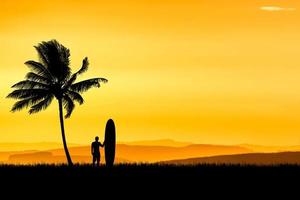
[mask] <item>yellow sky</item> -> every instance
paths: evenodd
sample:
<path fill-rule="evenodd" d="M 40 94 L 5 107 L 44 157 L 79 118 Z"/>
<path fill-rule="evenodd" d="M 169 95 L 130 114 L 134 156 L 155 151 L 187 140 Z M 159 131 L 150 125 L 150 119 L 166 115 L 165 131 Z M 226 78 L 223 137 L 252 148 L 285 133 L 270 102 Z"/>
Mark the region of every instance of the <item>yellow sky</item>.
<path fill-rule="evenodd" d="M 38 58 L 32 46 L 43 40 L 57 39 L 71 50 L 73 70 L 78 69 L 84 56 L 88 56 L 91 64 L 89 72 L 82 78 L 102 76 L 109 79 L 109 83 L 98 89 L 93 89 L 84 95 L 86 102 L 83 106 L 77 106 L 71 119 L 65 120 L 68 140 L 75 143 L 89 143 L 95 135 L 103 136 L 106 120 L 111 117 L 116 121 L 119 140 L 124 141 L 166 138 L 202 143 L 233 144 L 243 143 L 285 145 L 300 144 L 300 2 L 296 0 L 145 0 L 131 0 L 127 1 L 115 0 L 106 1 L 96 0 L 55 0 L 51 1 L 33 0 L 2 0 L 0 11 L 0 121 L 0 141 L 8 142 L 61 141 L 56 101 L 44 112 L 30 116 L 24 111 L 14 114 L 8 112 L 15 100 L 5 99 L 12 84 L 24 78 L 25 74 L 28 70 L 23 63 L 28 60 Z"/>

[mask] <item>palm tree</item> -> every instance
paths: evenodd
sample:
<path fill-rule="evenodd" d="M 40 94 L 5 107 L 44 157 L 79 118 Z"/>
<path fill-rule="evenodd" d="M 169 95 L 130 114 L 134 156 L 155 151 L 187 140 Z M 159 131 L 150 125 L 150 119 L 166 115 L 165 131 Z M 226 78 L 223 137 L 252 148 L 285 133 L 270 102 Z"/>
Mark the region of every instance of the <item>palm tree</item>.
<path fill-rule="evenodd" d="M 63 145 L 68 164 L 73 165 L 71 157 L 68 150 L 65 134 L 64 126 L 63 107 L 66 111 L 65 118 L 69 118 L 71 115 L 75 107 L 75 101 L 81 105 L 85 102 L 81 95 L 81 94 L 93 87 L 100 87 L 100 82 L 105 83 L 108 81 L 104 78 L 95 78 L 82 81 L 75 83 L 77 77 L 87 71 L 89 63 L 87 58 L 83 59 L 82 66 L 76 73 L 71 74 L 70 61 L 70 50 L 65 47 L 56 40 L 52 40 L 47 42 L 42 42 L 35 47 L 39 57 L 39 62 L 33 61 L 28 61 L 25 63 L 31 70 L 26 76 L 25 80 L 17 83 L 11 87 L 16 89 L 7 96 L 7 98 L 19 99 L 12 107 L 11 111 L 14 112 L 30 107 L 29 114 L 34 114 L 46 109 L 51 103 L 54 98 L 58 101 L 59 115 L 61 130 Z"/>

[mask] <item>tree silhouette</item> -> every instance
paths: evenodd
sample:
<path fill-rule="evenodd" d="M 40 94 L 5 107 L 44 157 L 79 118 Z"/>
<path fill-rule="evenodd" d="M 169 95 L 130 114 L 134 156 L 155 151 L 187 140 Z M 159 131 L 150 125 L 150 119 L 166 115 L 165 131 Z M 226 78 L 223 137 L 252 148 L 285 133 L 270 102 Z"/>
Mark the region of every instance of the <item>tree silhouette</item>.
<path fill-rule="evenodd" d="M 47 42 L 42 42 L 35 47 L 39 57 L 39 62 L 33 61 L 28 61 L 25 63 L 31 70 L 31 72 L 27 73 L 25 80 L 17 83 L 11 87 L 16 89 L 7 96 L 7 98 L 19 99 L 12 107 L 11 111 L 14 112 L 30 107 L 29 114 L 34 114 L 46 109 L 55 97 L 58 102 L 59 108 L 59 114 L 61 130 L 63 144 L 68 164 L 73 165 L 71 157 L 68 150 L 65 134 L 64 125 L 63 109 L 66 110 L 65 118 L 69 118 L 71 115 L 75 107 L 75 101 L 81 105 L 85 102 L 80 93 L 82 93 L 93 87 L 100 87 L 100 82 L 105 83 L 108 81 L 104 78 L 95 78 L 82 81 L 75 83 L 77 77 L 87 71 L 89 63 L 87 57 L 83 61 L 80 70 L 72 74 L 70 66 L 70 50 L 65 47 L 56 40 L 52 40 Z"/>

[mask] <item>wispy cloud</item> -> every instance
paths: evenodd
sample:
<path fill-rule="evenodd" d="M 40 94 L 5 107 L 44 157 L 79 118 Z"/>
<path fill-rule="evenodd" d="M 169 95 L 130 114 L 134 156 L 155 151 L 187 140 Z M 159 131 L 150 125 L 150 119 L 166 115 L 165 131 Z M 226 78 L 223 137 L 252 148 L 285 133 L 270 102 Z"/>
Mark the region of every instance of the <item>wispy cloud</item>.
<path fill-rule="evenodd" d="M 273 12 L 278 11 L 295 11 L 296 9 L 297 8 L 288 7 L 272 6 L 264 6 L 260 7 L 261 10 Z"/>

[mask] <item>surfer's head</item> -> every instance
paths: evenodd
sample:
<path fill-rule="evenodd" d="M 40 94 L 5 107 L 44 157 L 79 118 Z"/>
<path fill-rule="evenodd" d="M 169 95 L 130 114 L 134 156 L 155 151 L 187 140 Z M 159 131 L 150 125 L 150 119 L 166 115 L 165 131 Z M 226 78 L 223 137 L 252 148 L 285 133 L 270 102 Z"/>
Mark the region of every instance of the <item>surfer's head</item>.
<path fill-rule="evenodd" d="M 99 137 L 97 135 L 95 138 L 96 141 L 99 141 Z"/>

